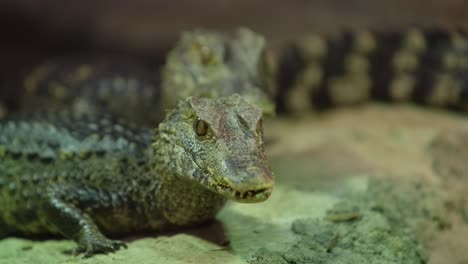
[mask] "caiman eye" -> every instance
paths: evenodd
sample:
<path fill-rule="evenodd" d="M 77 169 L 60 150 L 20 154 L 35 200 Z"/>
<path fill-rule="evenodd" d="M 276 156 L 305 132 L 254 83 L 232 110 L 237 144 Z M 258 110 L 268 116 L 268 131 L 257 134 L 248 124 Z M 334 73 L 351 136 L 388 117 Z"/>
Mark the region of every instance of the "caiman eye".
<path fill-rule="evenodd" d="M 209 126 L 205 121 L 199 118 L 197 118 L 194 123 L 194 130 L 197 136 L 206 136 L 208 132 Z"/>

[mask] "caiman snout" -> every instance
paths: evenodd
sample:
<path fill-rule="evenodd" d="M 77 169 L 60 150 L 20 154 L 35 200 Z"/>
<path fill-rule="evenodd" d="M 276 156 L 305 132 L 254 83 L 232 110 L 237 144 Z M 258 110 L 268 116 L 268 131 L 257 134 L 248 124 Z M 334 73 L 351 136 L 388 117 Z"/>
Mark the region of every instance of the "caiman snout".
<path fill-rule="evenodd" d="M 271 194 L 274 184 L 274 179 L 273 174 L 268 164 L 261 162 L 254 162 L 250 161 L 245 163 L 243 162 L 239 163 L 239 162 L 228 163 L 229 176 L 227 178 L 228 182 L 226 182 L 227 187 L 232 190 L 231 199 L 236 200 L 234 201 L 249 203 L 265 201 Z M 241 166 L 246 164 L 250 164 L 247 166 Z"/>

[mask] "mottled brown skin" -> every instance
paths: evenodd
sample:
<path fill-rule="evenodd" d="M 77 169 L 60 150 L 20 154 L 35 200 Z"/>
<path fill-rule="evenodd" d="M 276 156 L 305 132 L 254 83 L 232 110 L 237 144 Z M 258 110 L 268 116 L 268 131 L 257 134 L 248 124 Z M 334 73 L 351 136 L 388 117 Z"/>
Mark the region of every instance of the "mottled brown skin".
<path fill-rule="evenodd" d="M 211 220 L 228 199 L 243 202 L 259 202 L 269 198 L 274 182 L 263 148 L 262 110 L 244 100 L 238 95 L 216 99 L 190 98 L 180 103 L 159 126 L 154 136 L 150 130 L 133 128 L 121 122 L 100 116 L 64 113 L 55 113 L 27 115 L 4 120 L 0 124 L 0 235 L 21 234 L 27 235 L 56 234 L 76 241 L 78 245 L 75 251 L 88 257 L 94 254 L 112 252 L 124 246 L 122 242 L 108 239 L 105 235 L 119 235 L 140 231 L 156 231 L 198 224 Z"/>

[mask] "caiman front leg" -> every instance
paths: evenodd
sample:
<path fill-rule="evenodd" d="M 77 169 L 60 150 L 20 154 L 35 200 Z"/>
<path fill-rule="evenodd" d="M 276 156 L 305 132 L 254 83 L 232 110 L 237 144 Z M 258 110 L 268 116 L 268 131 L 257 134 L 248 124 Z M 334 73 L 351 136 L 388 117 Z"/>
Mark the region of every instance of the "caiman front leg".
<path fill-rule="evenodd" d="M 117 240 L 110 240 L 103 235 L 94 221 L 85 211 L 89 208 L 96 208 L 103 203 L 103 192 L 93 188 L 71 186 L 55 185 L 47 189 L 47 198 L 45 210 L 47 221 L 51 224 L 64 236 L 74 240 L 78 243 L 78 247 L 73 252 L 76 254 L 84 253 L 84 258 L 89 257 L 97 253 L 106 253 L 113 252 L 122 247 L 126 248 L 125 243 Z"/>

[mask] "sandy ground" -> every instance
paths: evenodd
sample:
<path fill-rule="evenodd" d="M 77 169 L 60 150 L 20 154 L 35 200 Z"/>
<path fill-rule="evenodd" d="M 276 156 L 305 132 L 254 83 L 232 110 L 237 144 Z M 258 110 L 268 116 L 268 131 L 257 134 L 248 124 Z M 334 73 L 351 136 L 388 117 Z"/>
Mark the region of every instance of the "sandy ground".
<path fill-rule="evenodd" d="M 468 263 L 467 241 L 468 233 L 468 167 L 465 163 L 468 153 L 468 120 L 462 116 L 410 106 L 390 106 L 377 104 L 350 109 L 341 109 L 318 115 L 285 119 L 277 118 L 266 123 L 266 135 L 268 139 L 268 151 L 276 176 L 277 184 L 272 196 L 268 201 L 258 204 L 230 204 L 218 215 L 218 221 L 210 225 L 173 234 L 151 235 L 125 239 L 130 247 L 113 254 L 96 256 L 86 260 L 61 253 L 74 246 L 72 242 L 55 240 L 35 241 L 13 238 L 0 241 L 0 263 L 289 263 L 313 263 L 312 256 L 326 263 L 352 263 L 364 257 L 364 263 L 451 263 L 457 264 Z M 347 213 L 330 214 L 330 210 L 344 202 L 353 204 L 351 215 Z M 329 237 L 326 243 L 316 242 L 326 233 L 320 233 L 321 228 L 341 231 Z M 369 256 L 365 246 L 375 250 L 380 246 L 379 251 Z M 369 239 L 382 234 L 383 229 L 384 234 L 377 243 Z M 396 256 L 401 253 L 407 260 L 400 262 Z M 362 243 L 349 245 L 350 237 Z"/>

